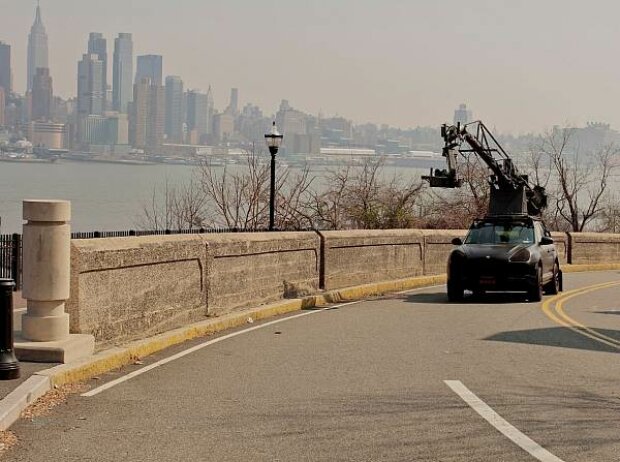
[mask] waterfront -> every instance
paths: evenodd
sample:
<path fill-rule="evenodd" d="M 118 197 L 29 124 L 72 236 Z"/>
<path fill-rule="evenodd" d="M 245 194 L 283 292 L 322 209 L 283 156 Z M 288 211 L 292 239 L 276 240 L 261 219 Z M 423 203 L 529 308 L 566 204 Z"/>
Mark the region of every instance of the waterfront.
<path fill-rule="evenodd" d="M 73 210 L 72 229 L 76 231 L 109 230 L 119 230 L 137 228 L 143 207 L 151 198 L 154 187 L 161 186 L 167 181 L 171 185 L 184 183 L 191 178 L 195 170 L 192 166 L 170 164 L 132 165 L 80 162 L 62 160 L 54 163 L 18 163 L 4 162 L 0 163 L 0 234 L 22 232 L 21 205 L 23 199 L 65 199 L 71 201 Z M 418 178 L 423 174 L 428 173 L 428 168 L 385 167 L 385 174 L 391 176 L 397 173 L 405 179 Z M 227 166 L 231 169 L 245 168 L 240 164 Z M 322 170 L 313 170 L 312 174 L 319 176 Z"/>

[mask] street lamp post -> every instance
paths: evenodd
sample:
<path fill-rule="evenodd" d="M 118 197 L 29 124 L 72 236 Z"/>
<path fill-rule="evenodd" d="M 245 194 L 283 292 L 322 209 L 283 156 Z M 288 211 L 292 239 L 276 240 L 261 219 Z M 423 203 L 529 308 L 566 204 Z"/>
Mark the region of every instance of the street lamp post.
<path fill-rule="evenodd" d="M 275 184 L 276 166 L 275 161 L 276 155 L 283 140 L 283 135 L 278 132 L 276 125 L 274 120 L 270 134 L 265 134 L 265 139 L 271 155 L 271 173 L 270 196 L 270 208 L 269 227 L 269 231 L 273 231 L 275 224 Z"/>

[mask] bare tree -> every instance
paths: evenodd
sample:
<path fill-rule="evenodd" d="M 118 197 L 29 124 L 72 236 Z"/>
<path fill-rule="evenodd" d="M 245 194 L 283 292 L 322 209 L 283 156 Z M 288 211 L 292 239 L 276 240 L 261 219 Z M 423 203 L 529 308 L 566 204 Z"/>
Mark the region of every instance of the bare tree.
<path fill-rule="evenodd" d="M 582 232 L 592 222 L 598 218 L 604 208 L 610 177 L 617 165 L 618 151 L 615 145 L 611 144 L 602 147 L 583 158 L 578 147 L 571 142 L 574 135 L 574 130 L 570 128 L 552 130 L 541 138 L 540 152 L 548 157 L 551 171 L 552 205 L 556 209 L 557 228 L 562 228 L 562 221 L 566 223 L 569 230 L 576 232 Z"/>

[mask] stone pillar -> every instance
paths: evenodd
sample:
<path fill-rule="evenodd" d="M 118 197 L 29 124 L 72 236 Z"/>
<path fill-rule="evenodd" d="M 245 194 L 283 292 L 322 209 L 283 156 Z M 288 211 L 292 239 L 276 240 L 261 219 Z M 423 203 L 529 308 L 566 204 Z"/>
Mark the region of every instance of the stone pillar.
<path fill-rule="evenodd" d="M 23 219 L 28 221 L 23 227 L 23 288 L 22 295 L 27 301 L 27 312 L 22 319 L 22 335 L 25 340 L 42 342 L 64 340 L 69 336 L 69 315 L 64 311 L 65 301 L 69 298 L 70 276 L 70 227 L 69 223 L 71 216 L 70 203 L 66 201 L 45 201 L 25 200 L 23 204 Z"/>
<path fill-rule="evenodd" d="M 27 221 L 23 228 L 23 284 L 22 295 L 27 301 L 27 311 L 22 318 L 22 331 L 15 345 L 16 353 L 19 359 L 26 361 L 59 362 L 64 363 L 94 354 L 94 337 L 90 335 L 69 335 L 69 314 L 65 312 L 65 303 L 70 294 L 70 268 L 71 238 L 70 231 L 71 205 L 69 201 L 53 200 L 24 200 L 23 205 L 23 219 Z"/>

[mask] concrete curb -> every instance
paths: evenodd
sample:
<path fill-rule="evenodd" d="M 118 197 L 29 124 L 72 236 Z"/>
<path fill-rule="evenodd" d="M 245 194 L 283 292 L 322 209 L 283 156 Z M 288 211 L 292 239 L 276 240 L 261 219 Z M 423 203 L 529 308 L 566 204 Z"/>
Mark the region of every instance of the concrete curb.
<path fill-rule="evenodd" d="M 0 402 L 0 431 L 6 431 L 20 416 L 22 411 L 52 388 L 50 378 L 35 374 L 29 378 L 3 399 Z"/>

